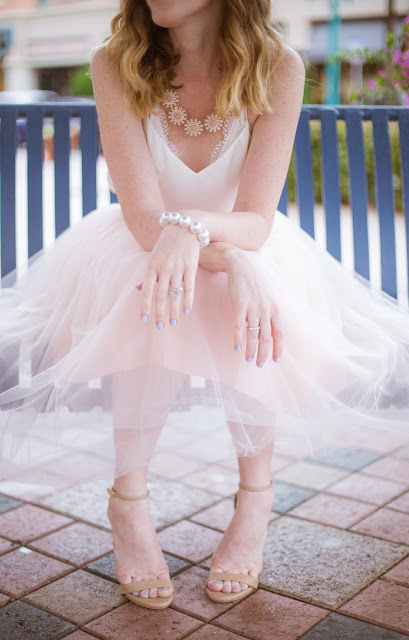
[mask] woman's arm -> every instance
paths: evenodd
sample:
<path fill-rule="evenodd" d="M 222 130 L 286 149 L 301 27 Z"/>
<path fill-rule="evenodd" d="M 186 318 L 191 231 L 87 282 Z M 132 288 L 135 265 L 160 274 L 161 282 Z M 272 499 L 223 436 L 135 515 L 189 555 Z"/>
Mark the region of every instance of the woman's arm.
<path fill-rule="evenodd" d="M 126 224 L 138 243 L 146 250 L 152 250 L 162 231 L 158 218 L 165 208 L 155 168 L 148 147 L 140 118 L 126 107 L 123 96 L 122 87 L 119 79 L 109 66 L 106 58 L 105 49 L 101 48 L 96 51 L 91 60 L 91 71 L 102 144 L 111 177 L 115 187 Z"/>
<path fill-rule="evenodd" d="M 270 114 L 265 113 L 258 117 L 254 126 L 251 141 L 240 179 L 240 186 L 232 212 L 221 213 L 198 210 L 185 210 L 180 212 L 202 220 L 202 224 L 209 230 L 211 241 L 223 241 L 245 250 L 258 250 L 265 241 L 271 231 L 280 196 L 284 185 L 291 157 L 295 135 L 302 105 L 305 77 L 304 62 L 297 52 L 285 45 L 284 52 L 272 75 L 269 98 L 275 112 Z"/>

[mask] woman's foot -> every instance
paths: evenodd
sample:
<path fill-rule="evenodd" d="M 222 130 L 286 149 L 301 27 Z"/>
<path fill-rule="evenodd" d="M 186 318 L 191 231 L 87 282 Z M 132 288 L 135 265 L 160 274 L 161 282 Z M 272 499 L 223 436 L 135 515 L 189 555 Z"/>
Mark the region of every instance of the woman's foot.
<path fill-rule="evenodd" d="M 111 496 L 108 505 L 108 516 L 112 526 L 114 556 L 115 560 L 115 576 L 120 583 L 128 583 L 141 580 L 169 578 L 169 569 L 161 549 L 154 525 L 151 518 L 149 506 L 149 499 L 130 501 Z M 142 597 L 169 597 L 173 590 L 169 586 L 132 592 Z"/>
<path fill-rule="evenodd" d="M 273 487 L 267 490 L 259 492 L 252 492 L 239 489 L 237 500 L 237 507 L 230 523 L 218 547 L 213 555 L 211 563 L 211 571 L 218 572 L 227 571 L 258 576 L 262 568 L 263 553 L 267 535 L 267 528 L 275 495 Z M 247 584 L 234 581 L 222 580 L 211 580 L 207 585 L 209 590 L 227 593 L 237 593 L 248 588 Z"/>

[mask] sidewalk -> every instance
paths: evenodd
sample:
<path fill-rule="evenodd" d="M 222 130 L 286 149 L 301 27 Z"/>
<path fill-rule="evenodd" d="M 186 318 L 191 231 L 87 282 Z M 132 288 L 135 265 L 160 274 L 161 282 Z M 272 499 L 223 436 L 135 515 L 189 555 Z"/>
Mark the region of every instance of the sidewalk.
<path fill-rule="evenodd" d="M 371 443 L 371 448 L 356 450 L 338 449 L 329 458 L 299 459 L 274 454 L 272 468 L 276 497 L 271 516 L 259 590 L 236 604 L 215 604 L 204 593 L 210 558 L 233 514 L 233 497 L 238 485 L 238 472 L 232 464 L 212 464 L 211 452 L 182 445 L 176 455 L 159 446 L 152 460 L 147 483 L 151 493 L 151 510 L 176 591 L 171 608 L 156 612 L 138 607 L 121 595 L 114 574 L 111 533 L 106 513 L 108 480 L 53 490 L 0 481 L 0 637 L 4 640 L 90 640 L 96 638 L 107 640 L 237 640 L 244 638 L 259 640 L 403 640 L 409 636 L 409 442 L 388 436 Z"/>

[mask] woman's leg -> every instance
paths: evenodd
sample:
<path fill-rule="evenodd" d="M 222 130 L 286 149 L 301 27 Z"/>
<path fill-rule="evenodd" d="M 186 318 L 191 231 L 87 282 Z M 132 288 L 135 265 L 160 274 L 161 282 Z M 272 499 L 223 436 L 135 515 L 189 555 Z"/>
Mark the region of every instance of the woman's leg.
<path fill-rule="evenodd" d="M 114 432 L 115 458 L 115 474 L 114 487 L 118 492 L 131 496 L 144 494 L 147 490 L 146 477 L 148 466 L 163 424 L 150 428 L 136 428 L 140 420 L 139 407 L 143 404 L 146 387 L 146 372 L 140 369 L 134 371 L 118 372 L 112 376 L 112 409 Z M 120 583 L 128 583 L 146 579 L 169 578 L 169 569 L 161 549 L 150 513 L 149 498 L 137 501 L 128 501 L 110 495 L 108 506 L 108 514 L 112 527 L 116 577 Z M 161 371 L 161 400 L 165 406 L 171 406 L 185 379 L 174 372 Z M 168 587 L 157 589 L 150 589 L 139 593 L 143 597 L 168 597 L 173 591 Z"/>
<path fill-rule="evenodd" d="M 217 571 L 229 571 L 257 576 L 262 568 L 262 558 L 267 535 L 267 528 L 275 495 L 273 488 L 265 491 L 254 492 L 238 489 L 237 507 L 230 523 L 218 547 L 213 555 L 211 563 L 211 569 Z M 274 446 L 273 440 L 257 456 L 250 456 L 238 457 L 240 479 L 242 483 L 252 487 L 262 487 L 268 485 L 271 479 L 271 462 Z M 248 584 L 221 580 L 209 583 L 209 588 L 214 591 L 235 592 L 246 589 Z M 228 422 L 233 438 L 236 429 L 242 429 L 239 424 Z M 262 431 L 264 427 L 250 426 L 246 427 L 249 433 L 251 429 L 258 429 Z"/>
<path fill-rule="evenodd" d="M 169 578 L 169 569 L 161 549 L 150 513 L 149 498 L 137 501 L 128 501 L 110 496 L 108 506 L 108 514 L 112 527 L 115 562 L 115 573 L 117 580 L 121 583 L 127 583 L 140 580 L 162 578 Z M 121 493 L 131 496 L 144 494 L 147 490 L 146 479 L 148 464 L 115 478 L 114 488 Z M 131 451 L 135 452 L 140 444 L 140 435 L 137 430 L 125 429 L 115 429 L 114 436 L 116 455 L 117 460 L 123 459 L 123 455 L 128 455 Z M 156 589 L 150 589 L 139 593 L 143 597 L 166 597 L 172 594 L 170 587 Z M 162 427 L 152 430 L 152 453 L 154 445 Z M 150 458 L 149 453 L 145 446 L 146 455 Z"/>

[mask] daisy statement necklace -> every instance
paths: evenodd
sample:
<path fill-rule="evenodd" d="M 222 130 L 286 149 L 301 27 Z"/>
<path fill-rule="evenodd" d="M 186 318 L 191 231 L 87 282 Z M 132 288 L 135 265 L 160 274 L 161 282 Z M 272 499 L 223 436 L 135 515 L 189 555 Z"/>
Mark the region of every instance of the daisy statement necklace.
<path fill-rule="evenodd" d="M 203 128 L 212 133 L 219 131 L 222 127 L 224 121 L 215 113 L 210 114 L 205 118 L 204 123 L 195 118 L 188 118 L 187 112 L 179 104 L 179 96 L 177 92 L 173 90 L 169 90 L 165 92 L 165 97 L 162 103 L 168 110 L 167 115 L 168 118 L 171 123 L 177 126 L 184 125 L 184 129 L 187 135 L 194 136 L 202 135 Z"/>

